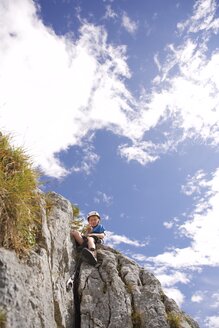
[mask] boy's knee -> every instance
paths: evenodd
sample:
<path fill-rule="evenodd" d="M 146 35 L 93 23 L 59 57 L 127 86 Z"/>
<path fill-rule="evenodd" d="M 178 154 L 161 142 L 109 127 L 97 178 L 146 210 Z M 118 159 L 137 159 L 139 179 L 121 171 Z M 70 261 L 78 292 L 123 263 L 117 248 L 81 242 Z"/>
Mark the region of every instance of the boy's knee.
<path fill-rule="evenodd" d="M 89 243 L 94 243 L 94 238 L 92 237 L 87 237 Z"/>
<path fill-rule="evenodd" d="M 72 237 L 78 236 L 79 235 L 78 231 L 74 230 L 72 230 L 70 234 L 71 234 Z"/>

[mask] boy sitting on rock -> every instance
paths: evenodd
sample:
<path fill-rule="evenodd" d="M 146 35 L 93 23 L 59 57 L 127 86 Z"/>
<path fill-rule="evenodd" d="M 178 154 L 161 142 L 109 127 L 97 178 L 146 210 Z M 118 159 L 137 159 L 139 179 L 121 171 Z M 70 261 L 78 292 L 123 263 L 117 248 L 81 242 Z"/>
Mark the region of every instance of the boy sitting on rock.
<path fill-rule="evenodd" d="M 75 239 L 78 244 L 85 247 L 82 251 L 82 255 L 87 259 L 90 264 L 94 265 L 97 263 L 96 252 L 96 244 L 102 240 L 105 236 L 105 231 L 104 227 L 100 223 L 101 218 L 100 217 L 99 213 L 95 211 L 92 211 L 87 214 L 88 225 L 84 234 L 83 235 L 79 232 L 74 230 L 71 233 L 72 237 Z"/>

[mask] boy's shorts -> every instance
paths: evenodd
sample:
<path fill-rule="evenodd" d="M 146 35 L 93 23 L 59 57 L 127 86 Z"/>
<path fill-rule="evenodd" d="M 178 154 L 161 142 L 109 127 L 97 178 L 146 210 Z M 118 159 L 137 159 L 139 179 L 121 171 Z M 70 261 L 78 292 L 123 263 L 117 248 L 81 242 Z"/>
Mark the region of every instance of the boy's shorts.
<path fill-rule="evenodd" d="M 92 237 L 94 240 L 95 244 L 100 243 L 101 243 L 100 237 L 99 239 L 97 236 L 89 236 Z M 87 237 L 83 236 L 82 237 L 84 241 L 84 244 L 86 241 L 86 244 L 88 240 Z"/>
<path fill-rule="evenodd" d="M 86 236 L 82 236 L 83 240 L 83 244 L 80 246 L 78 242 L 76 240 L 76 246 L 81 248 L 82 246 L 82 248 L 86 247 L 87 249 L 88 245 L 88 240 Z M 101 239 L 96 236 L 92 236 L 92 237 L 94 240 L 95 244 L 99 244 L 101 243 Z"/>
<path fill-rule="evenodd" d="M 100 243 L 101 243 L 101 239 L 96 236 L 91 236 L 94 240 L 95 244 Z"/>
<path fill-rule="evenodd" d="M 82 246 L 84 247 L 88 247 L 88 240 L 86 236 L 82 236 L 83 240 L 83 242 Z M 92 237 L 94 240 L 95 244 L 100 244 L 101 243 L 101 239 L 96 236 L 89 236 Z"/>

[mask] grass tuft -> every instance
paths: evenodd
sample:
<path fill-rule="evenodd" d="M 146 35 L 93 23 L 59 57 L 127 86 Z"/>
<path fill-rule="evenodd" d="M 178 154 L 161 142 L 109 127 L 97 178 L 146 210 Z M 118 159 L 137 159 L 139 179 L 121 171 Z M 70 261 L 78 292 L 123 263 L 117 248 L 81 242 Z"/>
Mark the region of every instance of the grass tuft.
<path fill-rule="evenodd" d="M 3 136 L 0 132 L 0 232 L 0 246 L 10 249 L 14 249 L 18 253 L 25 253 L 36 244 L 37 239 L 41 229 L 40 200 L 40 196 L 37 191 L 38 185 L 39 173 L 34 169 L 30 158 L 22 148 L 16 148 L 10 145 L 10 140 L 9 136 Z"/>
<path fill-rule="evenodd" d="M 178 314 L 171 312 L 170 311 L 167 315 L 167 320 L 170 326 L 170 328 L 180 328 L 181 318 L 182 317 Z"/>
<path fill-rule="evenodd" d="M 141 327 L 141 322 L 142 316 L 141 312 L 140 312 L 137 310 L 133 310 L 132 312 L 132 316 L 131 314 L 132 318 L 133 328 L 137 328 Z"/>
<path fill-rule="evenodd" d="M 74 230 L 81 232 L 79 233 L 83 233 L 87 230 L 86 229 L 83 218 L 80 217 L 80 211 L 79 207 L 78 207 L 73 204 L 71 204 L 72 206 L 73 217 L 73 221 L 71 223 L 71 229 Z"/>
<path fill-rule="evenodd" d="M 135 288 L 135 284 L 130 282 L 126 283 L 125 287 L 129 294 L 133 294 L 131 293 L 133 292 Z"/>
<path fill-rule="evenodd" d="M 6 312 L 2 309 L 0 307 L 0 328 L 6 328 Z"/>

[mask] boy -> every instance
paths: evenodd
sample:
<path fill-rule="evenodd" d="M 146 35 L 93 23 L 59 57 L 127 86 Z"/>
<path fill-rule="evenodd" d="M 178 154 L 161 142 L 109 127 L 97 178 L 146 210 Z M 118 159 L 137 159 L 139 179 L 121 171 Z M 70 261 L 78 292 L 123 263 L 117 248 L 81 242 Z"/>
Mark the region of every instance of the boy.
<path fill-rule="evenodd" d="M 96 245 L 99 241 L 105 237 L 104 228 L 100 223 L 101 218 L 100 217 L 99 213 L 95 211 L 92 211 L 88 213 L 87 217 L 88 223 L 88 228 L 87 226 L 86 231 L 83 235 L 79 232 L 74 230 L 71 233 L 71 234 L 79 245 L 87 245 L 84 247 L 89 247 L 84 249 L 83 248 L 82 253 L 88 260 L 93 266 L 97 263 L 96 252 Z"/>

